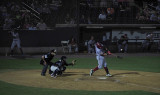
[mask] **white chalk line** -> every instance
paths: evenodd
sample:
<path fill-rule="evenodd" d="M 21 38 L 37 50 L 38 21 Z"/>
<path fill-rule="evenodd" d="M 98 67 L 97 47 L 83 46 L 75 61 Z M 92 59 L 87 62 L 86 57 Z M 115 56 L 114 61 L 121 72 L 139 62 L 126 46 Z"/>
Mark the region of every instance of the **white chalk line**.
<path fill-rule="evenodd" d="M 160 91 L 160 88 L 152 87 L 141 85 L 133 83 L 129 83 L 123 82 L 119 80 L 116 80 L 115 83 L 121 83 L 125 84 L 130 85 L 141 87 L 148 88 L 148 89 L 152 89 Z"/>

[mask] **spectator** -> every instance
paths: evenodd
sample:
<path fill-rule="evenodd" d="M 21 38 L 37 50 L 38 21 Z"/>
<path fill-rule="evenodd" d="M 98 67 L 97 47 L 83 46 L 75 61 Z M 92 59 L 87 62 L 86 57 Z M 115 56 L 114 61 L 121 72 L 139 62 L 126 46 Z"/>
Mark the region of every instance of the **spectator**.
<path fill-rule="evenodd" d="M 72 17 L 70 23 L 71 24 L 75 24 L 75 21 Z"/>
<path fill-rule="evenodd" d="M 40 13 L 44 12 L 43 11 L 43 6 L 42 5 L 38 5 L 37 7 L 37 11 Z"/>
<path fill-rule="evenodd" d="M 100 7 L 107 7 L 107 0 L 101 0 L 100 3 Z"/>
<path fill-rule="evenodd" d="M 90 17 L 88 17 L 87 20 L 87 24 L 92 24 Z"/>
<path fill-rule="evenodd" d="M 95 43 L 94 36 L 91 36 L 90 40 L 88 42 L 88 53 L 95 53 L 95 45 L 94 47 Z"/>
<path fill-rule="evenodd" d="M 22 19 L 20 12 L 17 12 L 16 14 L 15 23 L 15 27 L 18 27 L 20 24 L 22 28 L 23 26 L 22 21 L 21 17 Z"/>
<path fill-rule="evenodd" d="M 125 17 L 127 15 L 125 6 L 121 4 L 120 3 L 118 13 L 118 17 L 120 17 L 119 20 L 120 23 L 123 23 L 124 19 L 121 17 Z"/>
<path fill-rule="evenodd" d="M 144 17 L 143 11 L 144 10 L 140 9 L 140 12 L 137 13 L 136 18 L 139 22 L 140 21 L 146 20 L 145 15 Z"/>
<path fill-rule="evenodd" d="M 38 30 L 46 30 L 47 29 L 47 25 L 44 23 L 42 19 L 41 19 L 39 23 L 38 23 L 36 27 L 37 27 Z"/>
<path fill-rule="evenodd" d="M 37 29 L 32 22 L 28 29 L 29 30 L 37 30 Z"/>
<path fill-rule="evenodd" d="M 31 25 L 27 22 L 25 22 L 24 26 L 23 24 L 23 29 L 28 29 L 30 26 Z"/>
<path fill-rule="evenodd" d="M 86 20 L 84 16 L 83 14 L 80 20 L 81 25 L 82 24 L 86 24 Z"/>
<path fill-rule="evenodd" d="M 152 12 L 151 16 L 150 17 L 150 21 L 157 21 L 157 17 L 155 12 Z"/>
<path fill-rule="evenodd" d="M 70 37 L 72 38 L 69 40 L 69 46 L 68 44 L 69 49 L 69 53 L 73 52 L 71 51 L 74 50 L 74 52 L 78 52 L 78 46 L 75 38 L 74 37 Z"/>
<path fill-rule="evenodd" d="M 3 29 L 11 29 L 11 28 L 14 24 L 13 20 L 8 16 L 7 16 L 5 20 L 5 22 L 3 26 Z"/>
<path fill-rule="evenodd" d="M 1 14 L 3 19 L 5 19 L 5 17 L 7 17 L 9 15 L 7 11 L 7 8 L 6 7 L 2 5 L 0 9 L 2 10 L 0 10 L 2 13 Z"/>
<path fill-rule="evenodd" d="M 30 22 L 31 17 L 30 16 L 28 12 L 29 11 L 25 11 L 22 15 L 22 19 L 23 23 L 26 22 Z"/>
<path fill-rule="evenodd" d="M 157 11 L 160 16 L 160 2 L 156 8 Z"/>
<path fill-rule="evenodd" d="M 48 6 L 46 5 L 44 6 L 43 7 L 43 11 L 41 11 L 45 14 L 50 14 L 51 12 Z"/>
<path fill-rule="evenodd" d="M 142 43 L 142 51 L 144 52 L 146 48 L 149 52 L 150 51 L 153 39 L 153 35 L 154 34 L 150 33 L 148 34 L 147 34 L 146 38 Z"/>
<path fill-rule="evenodd" d="M 13 4 L 11 8 L 11 11 L 14 11 L 15 13 L 19 11 L 20 9 L 19 5 L 15 4 Z"/>
<path fill-rule="evenodd" d="M 93 4 L 93 0 L 87 0 L 87 3 L 90 8 Z"/>
<path fill-rule="evenodd" d="M 71 20 L 70 15 L 68 13 L 65 18 L 65 22 L 66 24 L 70 24 Z"/>
<path fill-rule="evenodd" d="M 98 17 L 100 21 L 101 22 L 105 22 L 106 21 L 106 17 L 107 17 L 104 11 L 102 11 L 99 15 L 99 17 Z"/>
<path fill-rule="evenodd" d="M 144 14 L 144 16 L 145 16 L 148 21 L 150 16 L 150 11 L 147 5 L 146 5 L 143 10 Z"/>
<path fill-rule="evenodd" d="M 127 53 L 128 47 L 128 39 L 127 34 L 125 34 L 122 36 L 121 37 L 118 41 L 118 52 L 120 52 L 125 51 L 123 52 Z"/>
<path fill-rule="evenodd" d="M 114 8 L 107 8 L 107 14 L 109 19 L 112 19 L 114 12 Z"/>

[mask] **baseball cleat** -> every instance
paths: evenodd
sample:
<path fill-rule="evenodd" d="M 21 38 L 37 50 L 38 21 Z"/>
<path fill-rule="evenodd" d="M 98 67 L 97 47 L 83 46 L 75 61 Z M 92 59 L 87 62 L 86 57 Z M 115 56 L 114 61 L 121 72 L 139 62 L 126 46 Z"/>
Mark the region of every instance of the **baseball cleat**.
<path fill-rule="evenodd" d="M 51 77 L 54 77 L 54 74 L 52 72 Z"/>
<path fill-rule="evenodd" d="M 41 74 L 41 76 L 45 76 L 45 74 Z"/>
<path fill-rule="evenodd" d="M 111 77 L 113 75 L 109 74 L 106 74 L 107 77 Z"/>
<path fill-rule="evenodd" d="M 57 75 L 56 75 L 52 78 L 57 78 Z"/>
<path fill-rule="evenodd" d="M 56 78 L 58 76 L 56 75 L 51 75 L 52 78 Z"/>
<path fill-rule="evenodd" d="M 92 76 L 94 71 L 91 69 L 90 72 L 90 76 Z"/>

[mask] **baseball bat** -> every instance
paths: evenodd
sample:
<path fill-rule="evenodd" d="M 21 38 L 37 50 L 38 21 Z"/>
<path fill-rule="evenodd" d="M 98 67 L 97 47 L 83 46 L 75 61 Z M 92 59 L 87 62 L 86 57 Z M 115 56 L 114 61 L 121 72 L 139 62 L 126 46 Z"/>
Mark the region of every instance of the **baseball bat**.
<path fill-rule="evenodd" d="M 111 55 L 116 57 L 120 59 L 124 58 L 122 57 L 112 53 Z"/>
<path fill-rule="evenodd" d="M 122 59 L 122 57 L 112 53 L 108 50 L 107 54 L 108 52 L 108 54 L 116 57 L 120 59 Z"/>

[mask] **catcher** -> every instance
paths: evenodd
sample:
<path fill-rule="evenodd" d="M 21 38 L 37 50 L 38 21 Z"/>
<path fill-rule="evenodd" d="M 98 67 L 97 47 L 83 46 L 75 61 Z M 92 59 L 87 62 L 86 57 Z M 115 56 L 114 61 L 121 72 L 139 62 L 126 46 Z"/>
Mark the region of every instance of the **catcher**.
<path fill-rule="evenodd" d="M 52 77 L 56 78 L 58 74 L 59 75 L 62 75 L 65 70 L 66 70 L 66 66 L 71 66 L 69 65 L 73 66 L 75 64 L 76 60 L 73 60 L 72 63 L 67 63 L 66 61 L 67 57 L 66 56 L 62 56 L 61 59 L 53 64 L 50 69 L 52 69 L 50 70 L 54 72 L 51 74 L 51 78 Z"/>

